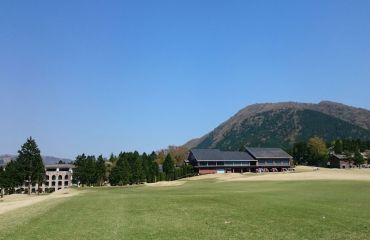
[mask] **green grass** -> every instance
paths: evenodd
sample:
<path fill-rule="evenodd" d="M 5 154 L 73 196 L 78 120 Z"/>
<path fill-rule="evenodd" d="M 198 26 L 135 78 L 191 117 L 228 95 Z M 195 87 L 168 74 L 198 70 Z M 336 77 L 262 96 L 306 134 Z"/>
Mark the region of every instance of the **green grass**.
<path fill-rule="evenodd" d="M 136 239 L 213 239 L 362 239 L 370 239 L 370 182 L 333 181 L 285 182 L 220 182 L 204 181 L 191 181 L 181 186 L 167 187 L 151 187 L 145 186 L 114 188 L 95 188 L 69 199 L 58 200 L 54 203 L 41 203 L 30 208 L 16 210 L 0 216 L 0 239 Z"/>

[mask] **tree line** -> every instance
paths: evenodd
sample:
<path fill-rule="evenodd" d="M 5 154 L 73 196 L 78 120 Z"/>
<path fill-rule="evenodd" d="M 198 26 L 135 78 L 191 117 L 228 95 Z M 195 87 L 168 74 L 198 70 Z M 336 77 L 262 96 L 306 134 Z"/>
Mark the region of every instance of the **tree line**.
<path fill-rule="evenodd" d="M 153 152 L 149 155 L 145 153 L 141 154 L 137 152 L 122 152 L 117 156 L 112 154 L 108 160 L 101 155 L 97 157 L 83 154 L 77 156 L 73 163 L 75 167 L 73 170 L 73 183 L 85 186 L 100 186 L 108 184 L 115 186 L 121 186 L 129 184 L 140 184 L 145 182 L 150 183 L 167 180 L 168 181 L 174 180 L 194 175 L 193 167 L 180 164 L 180 160 L 184 158 L 184 150 L 179 148 L 173 148 L 164 155 L 165 151 L 160 151 L 159 154 Z M 46 175 L 45 170 L 40 151 L 34 139 L 31 137 L 21 146 L 16 159 L 12 160 L 4 167 L 0 167 L 0 191 L 1 197 L 5 194 L 10 194 L 14 193 L 18 190 L 30 194 L 32 190 L 32 186 L 40 186 L 44 183 Z"/>
<path fill-rule="evenodd" d="M 331 153 L 340 154 L 345 155 L 347 159 L 353 160 L 356 165 L 362 165 L 365 161 L 361 153 L 370 148 L 370 141 L 366 140 L 354 139 L 338 139 L 331 142 L 326 142 L 321 138 L 317 137 L 313 137 L 306 142 L 302 142 L 294 144 L 292 149 L 289 151 L 292 155 L 296 164 L 300 164 L 316 166 L 326 166 L 328 160 Z"/>
<path fill-rule="evenodd" d="M 147 153 L 140 154 L 137 151 L 133 152 L 122 152 L 116 156 L 112 154 L 107 162 L 100 155 L 96 160 L 95 156 L 87 156 L 83 154 L 76 157 L 74 163 L 75 167 L 73 175 L 74 182 L 86 186 L 94 186 L 108 183 L 113 186 L 121 186 L 131 184 L 151 183 L 165 180 L 170 181 L 194 175 L 194 172 L 191 166 L 176 166 L 171 154 L 167 154 L 162 166 L 162 171 L 160 171 L 160 166 L 158 163 L 158 155 L 154 152 L 148 155 Z"/>

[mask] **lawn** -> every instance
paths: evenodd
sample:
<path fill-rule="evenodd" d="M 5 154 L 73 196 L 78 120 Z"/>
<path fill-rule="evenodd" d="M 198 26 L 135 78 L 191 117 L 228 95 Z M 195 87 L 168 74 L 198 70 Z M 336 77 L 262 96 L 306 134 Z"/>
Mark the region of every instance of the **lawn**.
<path fill-rule="evenodd" d="M 19 209 L 0 215 L 0 239 L 132 239 L 213 239 L 350 239 L 370 239 L 370 183 L 357 181 L 296 181 L 274 182 L 218 182 L 214 180 L 191 181 L 179 186 L 165 187 L 138 186 L 117 188 L 91 188 L 74 197 L 56 200 L 56 202 L 40 203 L 28 208 Z"/>

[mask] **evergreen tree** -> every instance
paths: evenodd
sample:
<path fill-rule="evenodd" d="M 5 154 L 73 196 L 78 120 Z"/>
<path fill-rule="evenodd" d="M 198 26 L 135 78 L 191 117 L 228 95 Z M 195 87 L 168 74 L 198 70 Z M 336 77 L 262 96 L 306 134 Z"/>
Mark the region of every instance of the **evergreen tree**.
<path fill-rule="evenodd" d="M 31 194 L 31 188 L 34 183 L 40 184 L 44 181 L 45 175 L 45 169 L 40 152 L 35 140 L 30 137 L 21 147 L 21 148 L 18 152 L 17 163 L 18 161 L 21 167 L 21 172 L 23 175 L 24 180 L 28 183 L 28 194 Z"/>
<path fill-rule="evenodd" d="M 78 182 L 84 186 L 84 185 L 89 183 L 89 173 L 87 169 L 88 167 L 88 162 L 87 158 L 85 154 L 83 154 L 77 156 L 75 162 L 74 161 L 75 168 L 73 172 L 73 176 L 74 180 Z"/>
<path fill-rule="evenodd" d="M 334 152 L 337 154 L 342 154 L 343 150 L 343 145 L 341 140 L 336 140 L 334 146 Z"/>
<path fill-rule="evenodd" d="M 24 175 L 22 167 L 19 161 L 16 161 L 12 160 L 7 164 L 5 168 L 5 172 L 3 172 L 3 184 L 4 188 L 9 190 L 8 191 L 9 193 L 13 193 L 16 187 L 18 187 L 23 184 L 24 180 Z"/>
<path fill-rule="evenodd" d="M 308 151 L 307 143 L 303 142 L 304 143 L 298 143 L 294 144 L 292 151 L 291 150 L 293 158 L 296 164 L 304 164 L 307 160 L 309 154 Z"/>
<path fill-rule="evenodd" d="M 175 164 L 170 154 L 167 154 L 167 155 L 163 163 L 163 171 L 166 175 L 166 179 L 169 180 L 174 180 L 175 178 Z"/>
<path fill-rule="evenodd" d="M 140 156 L 136 156 L 134 162 L 134 168 L 132 170 L 133 178 L 133 182 L 137 184 L 141 183 L 146 180 L 145 179 L 142 163 L 142 160 Z"/>
<path fill-rule="evenodd" d="M 0 166 L 0 197 L 3 198 L 5 186 L 5 171 L 2 166 L 1 168 Z"/>
<path fill-rule="evenodd" d="M 360 152 L 358 151 L 356 151 L 354 155 L 354 159 L 353 157 L 354 162 L 358 167 L 362 164 L 364 163 L 364 159 Z"/>
<path fill-rule="evenodd" d="M 95 156 L 87 156 L 87 163 L 85 171 L 86 171 L 87 177 L 87 182 L 88 186 L 89 186 L 97 184 L 98 180 L 98 178 L 96 166 L 96 160 Z"/>
<path fill-rule="evenodd" d="M 148 168 L 147 182 L 155 182 L 158 180 L 159 172 L 159 167 L 157 161 L 156 163 L 157 156 L 155 152 L 153 152 L 148 156 L 147 160 Z"/>
<path fill-rule="evenodd" d="M 117 185 L 126 185 L 129 183 L 130 177 L 130 167 L 126 158 L 121 157 L 121 158 L 118 159 L 117 162 L 116 166 L 113 167 L 111 175 L 109 177 L 110 184 L 114 186 Z"/>
<path fill-rule="evenodd" d="M 145 153 L 143 153 L 141 157 L 142 161 L 142 169 L 145 177 L 144 181 L 146 182 L 150 182 L 150 177 L 151 179 L 150 172 L 150 160 L 149 156 Z"/>
<path fill-rule="evenodd" d="M 100 155 L 97 160 L 96 165 L 96 172 L 98 183 L 101 186 L 106 179 L 106 170 L 105 161 L 102 156 L 103 155 Z"/>

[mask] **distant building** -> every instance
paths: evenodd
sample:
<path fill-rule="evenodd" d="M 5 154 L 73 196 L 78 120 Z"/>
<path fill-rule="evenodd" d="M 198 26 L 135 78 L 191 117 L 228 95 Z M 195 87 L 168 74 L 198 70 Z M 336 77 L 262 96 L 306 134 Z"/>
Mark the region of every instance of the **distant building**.
<path fill-rule="evenodd" d="M 32 192 L 36 192 L 38 190 L 42 192 L 51 192 L 70 187 L 72 186 L 73 174 L 74 165 L 72 164 L 52 164 L 50 165 L 45 165 L 45 171 L 46 173 L 44 182 L 41 185 L 37 184 L 33 184 L 31 188 Z M 26 183 L 18 189 L 24 190 L 28 188 L 28 183 Z"/>
<path fill-rule="evenodd" d="M 354 154 L 352 154 L 349 156 L 342 154 L 336 154 L 333 152 L 331 152 L 329 156 L 329 161 L 328 159 L 327 167 L 332 168 L 340 168 L 345 169 L 350 168 L 354 168 L 358 167 L 353 160 Z M 361 153 L 361 154 L 364 160 L 364 163 L 359 166 L 367 168 L 370 167 L 369 163 L 370 151 L 370 150 L 367 150 Z"/>
<path fill-rule="evenodd" d="M 276 172 L 291 168 L 292 166 L 292 157 L 280 148 L 246 148 L 246 151 L 221 151 L 217 149 L 192 149 L 190 152 L 186 163 L 192 165 L 197 170 L 199 174 L 226 173 L 230 172 L 234 173 L 253 172 L 268 172 L 272 171 Z"/>
<path fill-rule="evenodd" d="M 74 165 L 72 164 L 55 164 L 51 165 L 46 165 L 45 167 L 46 173 L 45 184 L 45 188 L 56 190 L 67 188 L 72 186 L 72 182 Z"/>
<path fill-rule="evenodd" d="M 329 156 L 328 164 L 327 162 L 327 167 L 332 168 L 341 168 L 343 169 L 356 167 L 353 160 L 352 161 L 351 157 L 341 154 L 334 154 L 334 153 Z"/>

